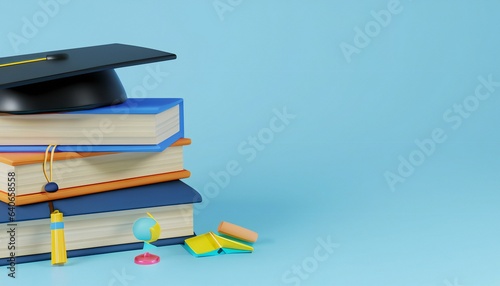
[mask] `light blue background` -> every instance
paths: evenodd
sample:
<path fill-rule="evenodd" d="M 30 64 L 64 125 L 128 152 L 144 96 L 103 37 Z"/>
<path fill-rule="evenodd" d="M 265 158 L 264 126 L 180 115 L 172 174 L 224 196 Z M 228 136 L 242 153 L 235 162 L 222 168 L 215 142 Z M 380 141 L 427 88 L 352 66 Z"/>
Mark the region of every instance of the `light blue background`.
<path fill-rule="evenodd" d="M 499 285 L 500 233 L 499 186 L 500 90 L 493 90 L 456 129 L 442 117 L 454 104 L 471 103 L 481 76 L 500 82 L 499 31 L 499 1 L 457 1 L 387 0 L 365 1 L 248 1 L 244 0 L 198 1 L 72 1 L 52 7 L 52 14 L 44 23 L 42 1 L 14 1 L 0 0 L 0 56 L 5 56 L 118 42 L 165 50 L 179 55 L 176 61 L 120 69 L 119 73 L 126 88 L 133 95 L 150 69 L 159 69 L 162 74 L 158 87 L 148 92 L 147 97 L 182 97 L 185 101 L 186 136 L 192 138 L 193 144 L 185 149 L 185 166 L 193 173 L 187 182 L 203 194 L 205 202 L 196 208 L 195 231 L 200 233 L 216 229 L 220 221 L 227 220 L 258 231 L 260 235 L 253 254 L 195 259 L 179 246 L 160 248 L 162 263 L 151 267 L 136 266 L 131 262 L 137 251 L 71 259 L 65 267 L 53 267 L 47 262 L 18 265 L 16 280 L 8 279 L 6 268 L 0 271 L 0 285 L 367 285 L 446 286 Z M 408 176 L 392 190 L 384 177 L 387 171 L 397 174 L 400 160 L 420 151 L 415 141 L 428 139 L 436 128 L 442 130 L 446 139 L 425 156 Z M 342 42 L 353 46 L 357 27 L 363 30 L 372 27 L 370 40 L 347 60 L 341 49 Z M 9 35 L 23 36 L 24 17 L 32 22 L 35 15 L 41 27 L 21 44 L 12 44 Z M 285 109 L 295 117 L 279 132 L 268 133 L 276 111 Z M 397 5 L 399 11 L 382 25 L 375 24 L 372 11 L 388 10 L 388 5 Z M 249 137 L 260 135 L 266 142 L 253 158 L 244 152 L 250 147 Z M 314 258 L 321 241 L 329 239 L 338 244 L 330 254 Z M 229 164 L 238 164 L 238 173 L 222 183 L 214 179 Z M 231 8 L 218 13 L 213 3 L 226 3 Z M 294 274 L 294 265 L 302 268 L 302 274 Z"/>

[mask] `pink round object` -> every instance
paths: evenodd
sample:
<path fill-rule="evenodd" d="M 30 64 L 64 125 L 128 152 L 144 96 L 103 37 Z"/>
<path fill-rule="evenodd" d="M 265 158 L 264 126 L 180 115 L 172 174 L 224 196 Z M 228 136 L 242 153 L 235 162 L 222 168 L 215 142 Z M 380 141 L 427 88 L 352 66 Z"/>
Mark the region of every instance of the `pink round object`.
<path fill-rule="evenodd" d="M 135 257 L 134 261 L 136 264 L 145 265 L 150 265 L 158 263 L 160 261 L 160 257 L 156 255 L 146 252 L 146 253 L 138 255 Z"/>

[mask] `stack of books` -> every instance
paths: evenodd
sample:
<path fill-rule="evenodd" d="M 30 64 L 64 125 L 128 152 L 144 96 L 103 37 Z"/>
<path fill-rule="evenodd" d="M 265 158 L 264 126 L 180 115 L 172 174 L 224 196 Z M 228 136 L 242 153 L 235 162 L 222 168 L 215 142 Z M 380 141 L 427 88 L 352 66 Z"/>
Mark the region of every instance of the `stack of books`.
<path fill-rule="evenodd" d="M 135 238 L 132 231 L 133 222 L 148 212 L 153 215 L 161 227 L 161 236 L 153 245 L 159 246 L 182 243 L 186 239 L 193 236 L 193 204 L 201 201 L 201 195 L 181 180 L 190 176 L 190 172 L 183 168 L 183 148 L 191 143 L 190 139 L 184 137 L 183 99 L 162 98 L 129 99 L 121 104 L 78 111 L 19 115 L 0 114 L 0 200 L 0 265 L 7 265 L 14 260 L 18 263 L 50 259 L 51 245 L 50 219 L 51 207 L 63 213 L 65 238 L 68 258 L 78 256 L 143 248 L 143 243 Z M 44 188 L 49 178 L 59 186 L 56 192 L 47 192 Z M 55 146 L 55 151 L 52 155 L 47 146 Z"/>

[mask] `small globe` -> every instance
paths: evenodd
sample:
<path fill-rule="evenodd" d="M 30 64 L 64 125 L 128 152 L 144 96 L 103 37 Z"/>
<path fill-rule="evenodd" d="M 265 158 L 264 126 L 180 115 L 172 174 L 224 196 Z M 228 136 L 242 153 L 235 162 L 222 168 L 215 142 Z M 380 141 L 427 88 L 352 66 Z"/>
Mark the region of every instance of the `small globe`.
<path fill-rule="evenodd" d="M 155 219 L 148 213 L 149 217 L 139 218 L 134 222 L 132 230 L 135 237 L 139 240 L 149 243 L 156 241 L 159 238 L 161 229 L 159 225 Z"/>

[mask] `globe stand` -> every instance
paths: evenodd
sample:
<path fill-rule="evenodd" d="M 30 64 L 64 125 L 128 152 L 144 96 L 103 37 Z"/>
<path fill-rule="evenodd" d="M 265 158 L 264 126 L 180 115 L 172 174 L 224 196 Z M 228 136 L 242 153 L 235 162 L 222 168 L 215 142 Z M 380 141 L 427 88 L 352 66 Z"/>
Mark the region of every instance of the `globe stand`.
<path fill-rule="evenodd" d="M 134 260 L 135 263 L 141 265 L 150 265 L 158 263 L 160 261 L 160 257 L 154 254 L 152 254 L 147 250 L 152 250 L 157 247 L 150 243 L 155 241 L 159 238 L 161 230 L 160 226 L 151 214 L 147 212 L 148 218 L 140 218 L 135 221 L 132 230 L 135 237 L 139 240 L 144 242 L 143 250 L 147 252 L 136 256 Z"/>
<path fill-rule="evenodd" d="M 141 265 L 152 265 L 157 263 L 160 262 L 160 257 L 154 254 L 152 254 L 148 252 L 136 256 L 134 260 L 135 263 Z"/>

